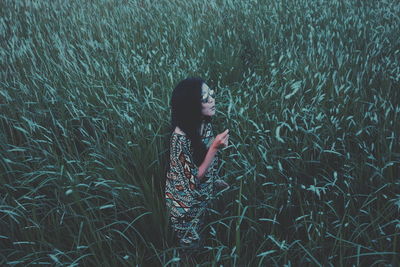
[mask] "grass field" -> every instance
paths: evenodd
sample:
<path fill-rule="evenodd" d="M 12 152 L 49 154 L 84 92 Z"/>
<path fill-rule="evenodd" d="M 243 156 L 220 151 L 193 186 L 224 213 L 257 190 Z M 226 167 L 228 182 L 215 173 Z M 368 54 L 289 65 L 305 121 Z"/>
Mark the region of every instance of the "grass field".
<path fill-rule="evenodd" d="M 189 76 L 201 76 L 217 91 L 217 113 L 213 123 L 216 134 L 229 127 L 232 145 L 223 152 L 224 178 L 232 185 L 229 190 L 217 196 L 212 206 L 210 222 L 204 231 L 208 234 L 207 251 L 198 261 L 203 266 L 400 266 L 400 256 L 400 2 L 396 0 L 275 0 L 199 0 L 195 1 L 103 0 L 82 1 L 42 0 L 1 0 L 0 5 L 0 130 L 0 266 L 49 266 L 179 266 L 179 249 L 174 246 L 165 211 L 163 194 L 168 157 L 170 110 L 169 101 L 172 90 L 179 81 Z"/>

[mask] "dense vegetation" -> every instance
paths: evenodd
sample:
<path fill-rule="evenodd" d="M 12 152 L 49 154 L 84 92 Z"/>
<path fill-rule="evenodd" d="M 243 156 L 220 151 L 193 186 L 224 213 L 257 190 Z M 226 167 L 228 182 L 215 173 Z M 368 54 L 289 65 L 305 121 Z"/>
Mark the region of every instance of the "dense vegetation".
<path fill-rule="evenodd" d="M 400 96 L 400 3 L 396 0 L 303 0 L 259 0 L 135 1 L 99 0 L 87 1 L 1 0 L 0 5 L 0 76 L 0 265 L 135 266 L 179 265 L 179 250 L 174 244 L 165 211 L 163 194 L 168 157 L 170 108 L 169 101 L 172 89 L 180 80 L 190 76 L 202 76 L 217 93 L 217 113 L 213 123 L 216 134 L 229 127 L 232 145 L 224 151 L 223 176 L 231 185 L 230 189 L 215 197 L 207 229 L 207 250 L 197 261 L 204 266 L 395 266 L 399 266 L 400 152 L 399 132 Z"/>

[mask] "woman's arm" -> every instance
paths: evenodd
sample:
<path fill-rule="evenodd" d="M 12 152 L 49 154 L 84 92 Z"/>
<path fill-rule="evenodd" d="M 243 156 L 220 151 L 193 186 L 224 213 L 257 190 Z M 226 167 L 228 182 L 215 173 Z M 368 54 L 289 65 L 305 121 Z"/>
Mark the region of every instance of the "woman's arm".
<path fill-rule="evenodd" d="M 215 156 L 218 151 L 219 147 L 226 147 L 228 143 L 229 133 L 228 135 L 229 130 L 225 130 L 224 132 L 216 136 L 216 137 L 209 148 L 205 157 L 205 158 L 201 164 L 198 169 L 198 174 L 197 176 L 200 182 L 202 181 Z"/>
<path fill-rule="evenodd" d="M 199 165 L 198 174 L 198 178 L 201 182 L 203 180 L 205 175 L 213 160 L 215 156 L 218 151 L 218 149 L 211 145 L 207 152 L 207 153 L 204 160 L 200 166 Z"/>

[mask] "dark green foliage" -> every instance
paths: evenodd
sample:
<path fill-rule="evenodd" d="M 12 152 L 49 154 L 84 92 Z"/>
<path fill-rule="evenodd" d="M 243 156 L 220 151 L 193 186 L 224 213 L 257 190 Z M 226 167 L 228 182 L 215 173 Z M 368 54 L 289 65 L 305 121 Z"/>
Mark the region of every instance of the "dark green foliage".
<path fill-rule="evenodd" d="M 169 148 L 170 96 L 175 84 L 188 76 L 202 76 L 217 93 L 217 113 L 214 123 L 216 134 L 229 127 L 232 145 L 224 152 L 222 173 L 232 187 L 216 197 L 208 219 L 206 249 L 195 259 L 204 266 L 370 266 L 399 266 L 400 154 L 399 123 L 400 101 L 400 4 L 393 0 L 274 1 L 266 0 L 247 1 L 219 0 L 212 1 L 148 0 L 128 1 L 104 0 L 84 1 L 2 0 L 0 8 L 0 265 L 137 266 L 178 266 L 181 260 L 166 218 L 163 195 Z"/>

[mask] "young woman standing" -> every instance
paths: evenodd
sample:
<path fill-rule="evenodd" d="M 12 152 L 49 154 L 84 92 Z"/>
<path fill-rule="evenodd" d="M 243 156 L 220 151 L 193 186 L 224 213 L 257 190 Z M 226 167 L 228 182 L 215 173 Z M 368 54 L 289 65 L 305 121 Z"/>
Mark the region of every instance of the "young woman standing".
<path fill-rule="evenodd" d="M 180 82 L 173 91 L 171 100 L 172 118 L 172 127 L 173 131 L 170 138 L 170 165 L 167 174 L 165 192 L 166 204 L 171 225 L 181 246 L 185 248 L 185 253 L 190 253 L 202 247 L 204 241 L 200 231 L 204 224 L 206 210 L 216 190 L 227 188 L 228 184 L 222 180 L 218 179 L 218 160 L 219 149 L 228 146 L 229 129 L 214 137 L 210 118 L 215 115 L 215 99 L 214 90 L 210 89 L 201 78 L 189 78 Z"/>

